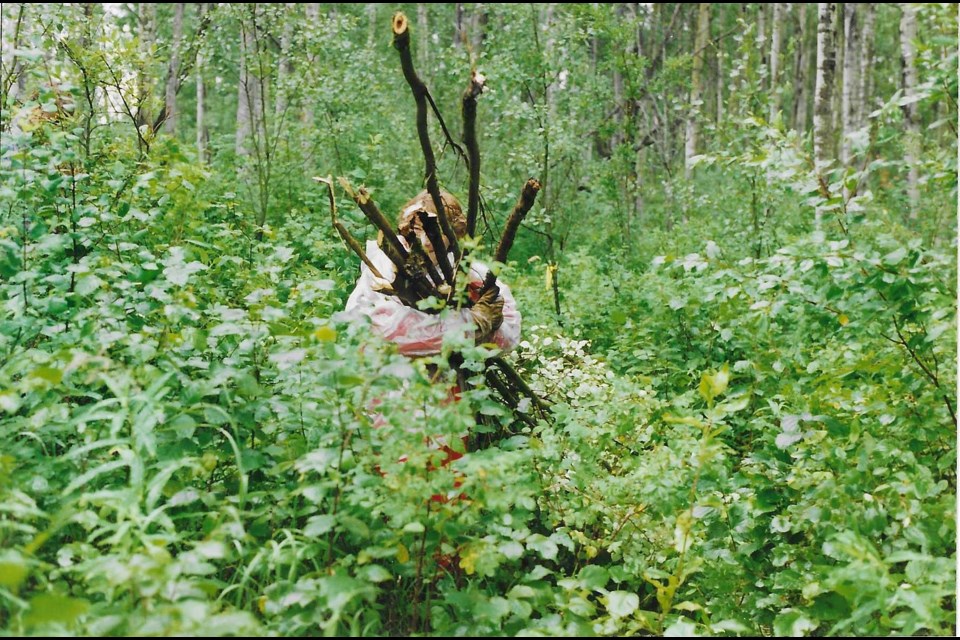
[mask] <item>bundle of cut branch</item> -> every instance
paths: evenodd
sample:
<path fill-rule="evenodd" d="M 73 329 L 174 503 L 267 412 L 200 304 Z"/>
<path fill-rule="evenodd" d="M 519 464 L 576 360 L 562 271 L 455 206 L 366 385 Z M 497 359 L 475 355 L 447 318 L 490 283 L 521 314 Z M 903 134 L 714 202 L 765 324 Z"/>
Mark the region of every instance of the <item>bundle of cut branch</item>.
<path fill-rule="evenodd" d="M 472 298 L 457 291 L 457 280 L 465 254 L 451 220 L 462 216 L 457 202 L 439 187 L 435 158 L 428 131 L 428 109 L 432 109 L 450 145 L 463 155 L 463 151 L 453 140 L 426 86 L 416 73 L 411 53 L 409 24 L 403 12 L 397 12 L 392 21 L 393 43 L 399 54 L 402 71 L 416 102 L 416 127 L 425 164 L 424 179 L 429 200 L 416 199 L 409 203 L 405 218 L 418 220 L 433 250 L 436 263 L 411 228 L 394 228 L 364 187 L 355 188 L 343 176 L 337 179 L 344 192 L 352 199 L 369 222 L 377 229 L 380 247 L 395 267 L 394 280 L 382 293 L 394 295 L 406 305 L 436 313 L 443 305 L 423 305 L 419 303 L 431 298 L 450 304 L 469 306 Z M 474 70 L 462 98 L 463 139 L 469 176 L 465 234 L 475 235 L 479 208 L 480 156 L 476 133 L 477 100 L 485 86 L 485 78 Z M 546 415 L 547 405 L 502 357 L 487 360 L 486 377 L 489 385 L 521 420 L 533 424 L 532 415 Z M 508 218 L 493 259 L 500 264 L 506 261 L 521 223 L 532 207 L 541 184 L 531 177 L 524 185 L 520 196 Z M 333 226 L 349 248 L 355 252 L 376 277 L 384 279 L 360 244 L 338 219 L 332 176 L 314 179 L 327 185 Z M 480 294 L 497 288 L 496 275 L 489 270 Z"/>

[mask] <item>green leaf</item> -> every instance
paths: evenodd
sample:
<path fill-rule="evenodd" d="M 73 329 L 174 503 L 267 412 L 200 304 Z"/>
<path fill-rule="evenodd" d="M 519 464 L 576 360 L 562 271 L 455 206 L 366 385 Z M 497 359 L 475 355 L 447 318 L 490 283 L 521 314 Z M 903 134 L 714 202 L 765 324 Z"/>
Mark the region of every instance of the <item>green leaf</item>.
<path fill-rule="evenodd" d="M 59 384 L 62 380 L 63 376 L 63 372 L 62 370 L 50 367 L 43 366 L 36 369 L 31 372 L 31 377 L 41 379 L 51 383 L 53 385 Z"/>
<path fill-rule="evenodd" d="M 601 589 L 605 588 L 610 579 L 609 571 L 604 567 L 597 565 L 588 565 L 580 571 L 578 576 L 581 583 L 585 588 L 597 591 Z"/>
<path fill-rule="evenodd" d="M 620 590 L 611 592 L 607 596 L 607 609 L 611 616 L 618 619 L 628 616 L 638 609 L 639 605 L 639 598 L 637 594 L 630 592 Z"/>
<path fill-rule="evenodd" d="M 714 398 L 724 393 L 727 388 L 729 381 L 729 366 L 726 363 L 720 370 L 714 373 L 703 372 L 699 388 L 700 394 L 709 405 L 712 405 Z"/>
<path fill-rule="evenodd" d="M 774 620 L 773 627 L 775 635 L 782 637 L 802 637 L 817 629 L 819 624 L 808 617 L 801 611 L 793 609 L 786 609 Z"/>
<path fill-rule="evenodd" d="M 16 590 L 29 573 L 29 567 L 23 559 L 15 555 L 5 557 L 0 560 L 0 587 L 12 590 Z"/>
<path fill-rule="evenodd" d="M 357 572 L 358 577 L 359 577 L 370 582 L 379 583 L 384 582 L 391 579 L 394 576 L 385 568 L 376 564 L 372 564 L 361 567 Z"/>
<path fill-rule="evenodd" d="M 24 618 L 25 624 L 30 627 L 52 623 L 71 625 L 82 615 L 87 612 L 90 606 L 88 601 L 57 594 L 43 594 L 33 597 L 30 601 L 29 609 Z"/>

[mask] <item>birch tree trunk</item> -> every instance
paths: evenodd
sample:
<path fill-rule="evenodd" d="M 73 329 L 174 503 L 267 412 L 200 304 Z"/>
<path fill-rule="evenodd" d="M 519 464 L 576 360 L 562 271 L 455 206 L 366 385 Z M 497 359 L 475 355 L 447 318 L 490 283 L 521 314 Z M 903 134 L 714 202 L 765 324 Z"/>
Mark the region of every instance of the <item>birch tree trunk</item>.
<path fill-rule="evenodd" d="M 486 37 L 486 28 L 489 17 L 485 5 L 479 3 L 474 5 L 473 14 L 471 20 L 471 29 L 470 40 L 472 44 L 472 60 L 478 60 Z"/>
<path fill-rule="evenodd" d="M 904 161 L 908 167 L 908 182 L 909 218 L 917 219 L 920 200 L 919 189 L 919 172 L 917 164 L 920 154 L 921 145 L 917 103 L 914 101 L 904 105 L 903 110 L 906 129 Z M 902 86 L 904 97 L 908 100 L 914 96 L 918 82 L 915 41 L 917 37 L 916 5 L 903 3 L 901 6 L 900 35 L 902 67 Z"/>
<path fill-rule="evenodd" d="M 169 61 L 165 89 L 164 122 L 163 127 L 165 132 L 172 136 L 176 136 L 177 120 L 176 96 L 179 86 L 180 53 L 183 37 L 183 22 L 185 3 L 175 3 L 172 31 L 171 51 Z"/>
<path fill-rule="evenodd" d="M 632 119 L 632 125 L 634 140 L 634 162 L 632 179 L 633 183 L 633 200 L 632 217 L 635 222 L 643 219 L 645 205 L 643 193 L 643 174 L 645 166 L 646 152 L 645 130 L 649 128 L 641 116 L 641 110 L 638 102 L 643 98 L 631 95 L 630 98 L 633 102 L 629 111 Z M 629 14 L 634 21 L 636 26 L 634 34 L 634 49 L 637 57 L 643 57 L 644 53 L 643 38 L 643 26 L 644 22 L 640 3 L 631 3 Z"/>
<path fill-rule="evenodd" d="M 861 50 L 859 57 L 861 67 L 859 77 L 858 98 L 856 108 L 856 127 L 863 127 L 866 123 L 866 115 L 870 110 L 870 103 L 873 86 L 872 79 L 873 75 L 874 33 L 876 14 L 876 6 L 872 3 L 861 3 L 861 9 L 862 15 Z"/>
<path fill-rule="evenodd" d="M 786 6 L 782 3 L 774 3 L 773 7 L 770 61 L 770 112 L 769 121 L 774 123 L 781 106 L 781 97 L 779 83 L 780 59 L 783 28 L 783 20 Z"/>
<path fill-rule="evenodd" d="M 296 3 L 284 3 L 284 21 L 280 43 L 280 56 L 275 91 L 276 96 L 275 103 L 275 119 L 277 127 L 281 126 L 281 122 L 287 109 L 288 99 L 288 83 L 293 71 L 292 61 L 290 55 L 290 50 L 292 45 L 294 14 L 297 7 Z"/>
<path fill-rule="evenodd" d="M 138 21 L 139 49 L 140 59 L 137 66 L 136 95 L 136 111 L 135 118 L 137 126 L 141 127 L 152 122 L 149 112 L 150 92 L 151 80 L 148 76 L 147 64 L 153 57 L 156 35 L 156 4 L 140 2 L 138 8 Z"/>
<path fill-rule="evenodd" d="M 861 52 L 858 24 L 858 13 L 860 5 L 856 3 L 844 3 L 844 61 L 842 83 L 842 133 L 840 158 L 841 164 L 845 167 L 849 166 L 852 158 L 852 152 L 850 134 L 858 128 L 856 122 L 857 106 L 860 100 L 857 94 L 860 84 L 859 78 L 860 70 L 859 56 Z"/>
<path fill-rule="evenodd" d="M 691 111 L 687 118 L 686 129 L 685 154 L 685 175 L 688 180 L 692 177 L 692 171 L 691 160 L 696 154 L 699 130 L 698 121 L 703 92 L 702 79 L 703 63 L 705 50 L 709 40 L 709 21 L 710 3 L 699 3 L 696 38 L 695 37 L 692 77 L 691 100 Z"/>
<path fill-rule="evenodd" d="M 196 57 L 196 141 L 198 157 L 201 162 L 206 162 L 206 147 L 208 135 L 205 119 L 205 96 L 204 67 L 205 62 L 202 47 L 198 47 Z M 198 8 L 198 13 L 199 21 L 202 22 L 207 10 L 207 3 L 199 3 Z"/>
<path fill-rule="evenodd" d="M 807 131 L 807 109 L 808 93 L 807 89 L 808 75 L 807 70 L 810 58 L 808 49 L 807 10 L 808 4 L 804 3 L 798 5 L 798 26 L 796 52 L 793 83 L 794 89 L 793 122 L 794 129 L 801 133 Z"/>
<path fill-rule="evenodd" d="M 430 40 L 429 35 L 428 12 L 428 5 L 424 3 L 417 3 L 417 31 L 416 35 L 418 50 L 418 66 L 422 73 L 429 77 L 427 71 L 429 68 L 429 48 Z"/>
<path fill-rule="evenodd" d="M 456 49 L 462 48 L 466 40 L 464 21 L 464 9 L 462 3 L 455 3 L 454 16 L 454 45 Z"/>
<path fill-rule="evenodd" d="M 766 45 L 766 4 L 761 2 L 758 6 L 757 25 L 757 36 L 756 41 L 761 57 L 761 64 L 765 64 L 764 56 Z"/>
<path fill-rule="evenodd" d="M 238 100 L 235 150 L 238 156 L 248 156 L 251 152 L 249 145 L 249 140 L 254 131 L 254 123 L 257 119 L 261 108 L 260 101 L 260 86 L 258 80 L 250 70 L 255 52 L 256 45 L 253 30 L 255 26 L 254 21 L 241 20 L 240 67 L 238 87 Z M 252 4 L 252 11 L 256 12 L 256 4 Z"/>
<path fill-rule="evenodd" d="M 814 102 L 814 154 L 817 171 L 821 171 L 830 160 L 829 152 L 831 141 L 831 129 L 832 93 L 836 61 L 835 57 L 833 25 L 836 3 L 818 3 L 817 56 L 817 65 Z"/>
<path fill-rule="evenodd" d="M 26 3 L 19 3 L 16 19 L 12 16 L 0 16 L 0 41 L 4 71 L 10 69 L 11 76 L 2 78 L 6 81 L 0 88 L 0 104 L 9 104 L 7 98 L 17 99 L 25 93 L 25 80 L 24 65 L 17 52 L 21 49 L 21 32 L 25 30 Z"/>
<path fill-rule="evenodd" d="M 835 62 L 834 67 L 834 78 L 832 98 L 833 102 L 831 110 L 832 153 L 834 158 L 838 157 L 840 148 L 839 141 L 842 136 L 842 73 L 844 61 L 843 32 L 843 3 L 834 3 L 834 19 L 832 31 Z"/>
<path fill-rule="evenodd" d="M 319 21 L 320 15 L 320 3 L 306 3 L 305 8 L 306 18 L 306 22 L 308 29 L 314 29 Z M 307 96 L 301 116 L 301 122 L 308 127 L 312 127 L 315 119 L 315 114 L 312 97 Z M 308 136 L 304 136 L 302 140 L 302 145 L 305 150 L 309 147 Z"/>
<path fill-rule="evenodd" d="M 724 112 L 724 82 L 725 82 L 723 61 L 724 55 L 722 48 L 718 46 L 716 49 L 716 87 L 715 91 L 716 95 L 716 124 L 719 126 L 723 120 Z"/>
<path fill-rule="evenodd" d="M 814 102 L 814 147 L 815 169 L 821 176 L 830 161 L 831 135 L 831 113 L 833 105 L 832 94 L 836 62 L 834 47 L 834 15 L 836 3 L 818 3 L 817 56 L 817 67 Z M 823 206 L 817 206 L 815 214 L 815 224 L 819 229 L 823 213 Z"/>

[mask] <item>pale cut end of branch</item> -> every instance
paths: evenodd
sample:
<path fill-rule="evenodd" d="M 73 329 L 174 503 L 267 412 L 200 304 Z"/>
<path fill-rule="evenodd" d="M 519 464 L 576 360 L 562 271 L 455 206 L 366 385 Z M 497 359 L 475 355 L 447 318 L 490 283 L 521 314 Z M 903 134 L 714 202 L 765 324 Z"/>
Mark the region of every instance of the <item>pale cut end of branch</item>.
<path fill-rule="evenodd" d="M 406 38 L 409 34 L 409 23 L 407 18 L 404 13 L 399 11 L 394 14 L 392 21 L 392 31 L 394 35 L 395 41 L 401 37 Z"/>
<path fill-rule="evenodd" d="M 468 91 L 471 97 L 475 98 L 482 94 L 486 87 L 486 77 L 475 69 L 471 73 L 471 81 Z"/>

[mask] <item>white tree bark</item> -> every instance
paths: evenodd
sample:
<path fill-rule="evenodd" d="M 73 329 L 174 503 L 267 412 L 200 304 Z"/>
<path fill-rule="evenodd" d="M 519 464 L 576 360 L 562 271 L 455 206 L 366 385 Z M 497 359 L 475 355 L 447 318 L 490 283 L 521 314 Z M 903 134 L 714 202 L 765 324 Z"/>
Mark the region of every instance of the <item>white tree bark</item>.
<path fill-rule="evenodd" d="M 709 27 L 710 3 L 699 3 L 696 35 L 694 47 L 691 94 L 690 98 L 691 110 L 687 117 L 685 143 L 685 175 L 688 180 L 692 177 L 691 159 L 696 155 L 699 130 L 699 124 L 698 120 L 703 96 L 703 88 L 702 75 L 705 50 L 709 40 Z"/>
<path fill-rule="evenodd" d="M 195 75 L 196 79 L 196 141 L 198 157 L 201 162 L 206 162 L 206 157 L 207 129 L 205 119 L 205 93 L 204 70 L 205 60 L 203 56 L 203 51 L 201 46 L 197 51 Z M 198 17 L 202 23 L 207 9 L 207 3 L 199 3 L 198 10 Z"/>
<path fill-rule="evenodd" d="M 425 74 L 429 67 L 429 46 L 430 42 L 428 16 L 428 5 L 425 3 L 417 3 L 417 31 L 415 35 L 417 40 L 418 52 L 418 65 L 421 72 Z"/>
<path fill-rule="evenodd" d="M 835 57 L 834 18 L 836 3 L 818 3 L 817 56 L 817 67 L 814 102 L 814 147 L 815 169 L 821 177 L 830 162 L 831 136 L 831 112 L 834 111 L 832 98 L 836 61 Z M 816 206 L 815 225 L 819 228 L 823 215 L 823 206 Z"/>
<path fill-rule="evenodd" d="M 138 8 L 138 27 L 140 59 L 137 66 L 136 119 L 138 126 L 146 124 L 152 125 L 150 110 L 151 79 L 148 74 L 148 62 L 153 59 L 156 36 L 156 4 L 140 2 Z"/>
<path fill-rule="evenodd" d="M 170 135 L 176 135 L 177 119 L 176 97 L 179 86 L 180 51 L 183 38 L 183 22 L 185 3 L 175 3 L 174 8 L 171 48 L 165 90 L 165 100 L 164 131 Z"/>
<path fill-rule="evenodd" d="M 862 16 L 861 49 L 859 56 L 861 68 L 859 75 L 859 80 L 856 123 L 857 128 L 862 127 L 866 124 L 866 115 L 871 109 L 870 103 L 873 89 L 872 79 L 873 75 L 873 66 L 876 8 L 873 3 L 861 3 Z"/>
<path fill-rule="evenodd" d="M 836 9 L 836 3 L 818 3 L 817 58 L 817 66 L 814 102 L 814 152 L 816 168 L 819 172 L 830 162 L 831 132 L 832 91 L 836 63 L 834 41 L 834 13 Z"/>
<path fill-rule="evenodd" d="M 773 3 L 773 9 L 770 60 L 770 112 L 769 121 L 773 122 L 776 118 L 781 106 L 781 97 L 779 83 L 780 60 L 784 18 L 786 5 L 782 3 Z"/>
<path fill-rule="evenodd" d="M 807 129 L 807 104 L 809 95 L 807 86 L 809 77 L 808 70 L 810 59 L 808 47 L 807 11 L 808 3 L 798 4 L 798 26 L 793 86 L 794 84 L 794 93 L 793 126 L 799 132 L 804 133 Z"/>
<path fill-rule="evenodd" d="M 455 48 L 460 49 L 464 44 L 466 39 L 465 32 L 463 3 L 455 3 L 454 14 L 454 44 Z"/>
<path fill-rule="evenodd" d="M 716 122 L 718 126 L 723 121 L 724 113 L 724 85 L 725 81 L 723 59 L 724 61 L 724 53 L 721 47 L 717 47 L 716 54 L 716 85 L 715 89 L 716 97 Z"/>
<path fill-rule="evenodd" d="M 312 96 L 308 94 L 304 103 L 303 110 L 301 113 L 301 123 L 308 128 L 312 128 L 314 124 L 315 114 Z M 305 7 L 307 28 L 312 30 L 315 29 L 320 17 L 320 3 L 307 3 Z M 306 152 L 310 147 L 310 136 L 304 135 L 302 138 L 302 147 Z"/>
<path fill-rule="evenodd" d="M 860 67 L 859 57 L 861 50 L 859 38 L 858 18 L 859 4 L 855 3 L 844 3 L 844 45 L 841 112 L 842 120 L 842 131 L 840 161 L 844 167 L 849 166 L 852 156 L 850 134 L 857 129 L 856 119 L 859 97 L 857 93 L 860 83 L 859 79 Z"/>
<path fill-rule="evenodd" d="M 844 50 L 843 46 L 843 3 L 834 3 L 835 9 L 834 13 L 833 40 L 835 63 L 834 83 L 832 90 L 833 105 L 831 109 L 831 129 L 833 136 L 833 154 L 836 158 L 839 150 L 838 140 L 840 136 L 842 123 L 841 115 L 842 111 L 842 93 L 841 88 Z"/>
<path fill-rule="evenodd" d="M 25 17 L 27 4 L 21 2 L 17 8 L 16 16 L 12 12 L 0 16 L 0 50 L 2 54 L 3 70 L 4 74 L 13 72 L 9 86 L 0 87 L 0 104 L 6 104 L 7 96 L 2 93 L 8 91 L 11 98 L 16 99 L 24 94 L 26 85 L 25 66 L 17 53 L 21 47 L 21 34 L 25 30 Z"/>
<path fill-rule="evenodd" d="M 909 215 L 912 220 L 917 218 L 920 201 L 918 160 L 920 155 L 921 144 L 917 102 L 910 102 L 903 107 L 906 130 L 904 162 L 908 167 L 908 197 L 910 209 Z M 902 86 L 904 97 L 909 99 L 915 95 L 918 82 L 916 63 L 916 45 L 917 34 L 916 5 L 903 3 L 901 7 L 900 34 L 902 65 Z"/>
<path fill-rule="evenodd" d="M 292 43 L 294 16 L 297 7 L 296 3 L 284 3 L 284 9 L 283 28 L 281 33 L 280 50 L 280 55 L 275 92 L 275 121 L 279 127 L 287 107 L 288 101 L 288 83 L 293 71 L 292 61 L 290 55 L 290 51 Z"/>
<path fill-rule="evenodd" d="M 253 20 L 241 20 L 240 67 L 238 87 L 238 98 L 236 136 L 235 148 L 237 156 L 246 156 L 250 154 L 249 140 L 254 132 L 254 123 L 258 121 L 262 109 L 259 79 L 251 72 L 251 68 L 255 63 L 256 53 L 256 44 L 253 29 L 256 28 Z M 256 12 L 256 4 L 252 4 L 252 11 Z"/>

